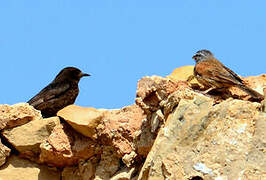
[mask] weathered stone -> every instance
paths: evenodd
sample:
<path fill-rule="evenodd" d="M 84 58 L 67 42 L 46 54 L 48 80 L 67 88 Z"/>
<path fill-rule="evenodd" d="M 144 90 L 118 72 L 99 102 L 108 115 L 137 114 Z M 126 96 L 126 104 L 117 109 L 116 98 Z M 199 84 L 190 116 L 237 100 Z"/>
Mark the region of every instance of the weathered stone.
<path fill-rule="evenodd" d="M 1 166 L 6 162 L 6 158 L 10 155 L 11 150 L 7 147 L 2 144 L 1 139 L 0 138 L 0 166 Z"/>
<path fill-rule="evenodd" d="M 67 124 L 62 123 L 56 126 L 53 130 L 49 138 L 40 145 L 41 151 L 40 158 L 40 162 L 48 164 L 54 166 L 58 167 L 71 166 L 78 164 L 79 161 L 87 159 L 91 157 L 100 152 L 99 145 L 95 142 L 88 138 L 76 132 Z"/>
<path fill-rule="evenodd" d="M 39 165 L 24 159 L 19 158 L 16 156 L 11 156 L 6 164 L 0 168 L 0 179 L 3 180 L 53 180 L 60 180 L 60 172 L 53 170 L 49 169 L 48 167 L 43 165 Z"/>
<path fill-rule="evenodd" d="M 73 105 L 69 105 L 58 112 L 57 115 L 64 119 L 68 123 L 77 131 L 84 135 L 85 136 L 95 139 L 97 138 L 96 129 L 96 128 L 101 121 L 103 117 L 103 111 L 96 110 L 95 108 L 80 107 L 80 106 Z"/>
<path fill-rule="evenodd" d="M 30 121 L 40 119 L 42 118 L 40 111 L 35 110 L 33 107 L 26 103 L 17 103 L 19 104 L 9 105 L 0 105 L 0 130 L 5 129 L 12 128 L 17 126 L 22 125 Z"/>
<path fill-rule="evenodd" d="M 132 105 L 123 108 L 119 110 L 111 110 L 105 113 L 102 123 L 97 127 L 97 132 L 99 137 L 102 144 L 109 145 L 113 146 L 117 151 L 117 154 L 121 157 L 126 154 L 128 154 L 132 152 L 135 148 L 133 142 L 134 138 L 136 138 L 136 132 L 140 130 L 142 123 L 142 121 L 146 119 L 146 116 L 141 108 L 136 105 Z"/>
<path fill-rule="evenodd" d="M 189 83 L 190 87 L 192 87 L 194 89 L 200 89 L 204 88 L 204 86 L 200 84 L 194 76 L 194 66 L 190 65 L 186 66 L 183 66 L 175 69 L 170 75 L 165 78 L 168 78 L 172 80 L 173 81 L 177 81 L 175 82 L 181 81 Z"/>
<path fill-rule="evenodd" d="M 136 178 L 134 177 L 133 176 L 136 171 L 136 168 L 134 167 L 130 168 L 126 167 L 124 168 L 123 168 L 119 171 L 111 178 L 109 179 L 112 180 L 132 180 Z"/>
<path fill-rule="evenodd" d="M 146 120 L 142 123 L 141 130 L 138 132 L 140 133 L 136 140 L 135 141 L 136 146 L 138 154 L 144 157 L 146 157 L 150 151 L 151 148 L 155 140 L 157 134 L 151 132 L 151 125 L 149 121 L 150 120 Z"/>
<path fill-rule="evenodd" d="M 178 90 L 169 95 L 165 100 L 161 101 L 160 105 L 163 110 L 165 118 L 167 118 L 169 114 L 173 111 L 175 107 L 177 107 L 181 99 L 185 99 L 190 100 L 194 99 L 196 97 L 203 96 L 202 94 L 195 92 L 192 90 L 188 88 L 181 89 L 183 88 L 181 87 L 180 86 L 180 90 Z"/>
<path fill-rule="evenodd" d="M 161 110 L 160 109 L 156 111 L 157 112 L 152 113 L 151 120 L 151 131 L 152 133 L 156 132 L 156 131 L 162 123 L 163 125 L 165 120 L 164 117 L 164 116 Z"/>
<path fill-rule="evenodd" d="M 178 90 L 178 86 L 189 86 L 185 83 L 180 81 L 181 82 L 176 82 L 169 79 L 157 76 L 153 76 L 149 77 L 144 77 L 138 81 L 137 88 L 137 93 L 135 101 L 137 105 L 138 105 L 148 114 L 151 112 L 157 111 L 160 107 L 159 105 L 162 100 L 167 98 L 167 96 L 177 90 Z"/>
<path fill-rule="evenodd" d="M 38 159 L 38 158 L 40 151 L 40 144 L 49 137 L 53 129 L 56 125 L 60 124 L 60 121 L 58 117 L 50 117 L 52 118 L 42 119 L 37 119 L 30 122 L 21 126 L 16 127 L 12 129 L 7 129 L 3 131 L 3 135 L 8 141 L 10 143 L 15 147 L 15 149 L 19 151 L 21 156 L 23 156 L 27 157 L 31 159 Z"/>
<path fill-rule="evenodd" d="M 79 166 L 71 167 L 65 167 L 62 173 L 62 180 L 89 180 L 94 179 L 96 168 L 99 158 L 95 157 L 93 157 L 86 161 L 82 161 L 77 165 Z"/>
<path fill-rule="evenodd" d="M 264 99 L 261 103 L 261 111 L 266 113 L 266 86 L 264 89 Z"/>
<path fill-rule="evenodd" d="M 172 93 L 166 98 L 160 102 L 160 105 L 161 109 L 157 110 L 158 111 L 152 113 L 151 117 L 146 121 L 143 122 L 139 137 L 136 141 L 137 149 L 138 154 L 143 156 L 146 157 L 150 150 L 152 146 L 157 135 L 157 128 L 163 126 L 165 122 L 164 121 L 173 110 L 173 109 L 177 107 L 181 99 L 186 99 L 191 100 L 196 97 L 205 97 L 201 94 L 195 92 L 188 88 L 183 89 L 181 85 L 178 90 Z"/>
<path fill-rule="evenodd" d="M 175 81 L 186 81 L 190 76 L 194 74 L 194 66 L 192 65 L 186 65 L 188 66 L 184 66 L 177 68 L 176 68 L 169 76 L 165 77 Z"/>
<path fill-rule="evenodd" d="M 122 160 L 127 167 L 131 167 L 131 166 L 134 162 L 134 160 L 137 156 L 136 152 L 134 151 L 133 151 L 129 154 L 125 154 L 122 159 Z"/>
<path fill-rule="evenodd" d="M 259 104 L 245 101 L 229 99 L 213 107 L 211 99 L 197 97 L 193 100 L 181 100 L 177 108 L 169 116 L 166 122 L 165 127 L 161 129 L 141 171 L 138 179 L 190 179 L 194 177 L 200 177 L 203 179 L 243 179 L 251 177 L 255 179 L 262 177 L 265 172 L 265 127 L 265 114 L 259 115 Z M 256 123 L 260 128 L 256 127 Z"/>
<path fill-rule="evenodd" d="M 120 165 L 120 161 L 116 154 L 115 150 L 112 148 L 114 147 L 106 146 L 104 147 L 103 148 L 103 153 L 101 154 L 101 158 L 100 162 L 97 167 L 96 170 L 95 176 L 95 180 L 110 179 L 118 170 Z"/>

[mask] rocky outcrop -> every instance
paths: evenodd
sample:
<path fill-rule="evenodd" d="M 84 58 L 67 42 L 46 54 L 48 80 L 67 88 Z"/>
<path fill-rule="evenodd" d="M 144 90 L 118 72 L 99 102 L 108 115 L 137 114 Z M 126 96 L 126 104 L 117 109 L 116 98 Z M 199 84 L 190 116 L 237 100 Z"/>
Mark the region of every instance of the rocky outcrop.
<path fill-rule="evenodd" d="M 207 179 L 265 179 L 266 159 L 266 123 L 265 102 L 252 102 L 247 94 L 236 88 L 230 88 L 229 94 L 213 93 L 207 95 L 200 92 L 204 89 L 195 79 L 189 82 L 185 81 L 193 76 L 193 66 L 187 66 L 176 69 L 172 74 L 165 78 L 158 76 L 144 77 L 138 81 L 135 104 L 119 109 L 110 110 L 89 108 L 71 105 L 59 111 L 56 117 L 43 119 L 40 113 L 27 104 L 20 103 L 12 106 L 4 105 L 0 106 L 1 138 L 4 145 L 0 145 L 0 165 L 4 164 L 0 171 L 0 179 L 4 177 L 14 178 L 12 171 L 22 172 L 20 168 L 29 167 L 21 177 L 56 179 L 70 180 L 107 179 L 117 180 L 126 179 Z M 266 75 L 243 78 L 246 84 L 260 92 L 266 91 Z M 15 156 L 7 157 L 11 154 L 19 154 Z"/>
<path fill-rule="evenodd" d="M 197 97 L 192 100 L 181 100 L 178 106 L 168 118 L 166 122 L 165 127 L 161 129 L 141 171 L 139 179 L 148 179 L 152 178 L 165 179 L 191 179 L 194 177 L 202 177 L 202 179 L 236 179 L 248 177 L 254 177 L 249 179 L 255 179 L 264 175 L 266 165 L 265 147 L 263 147 L 263 134 L 266 129 L 266 117 L 264 113 L 259 113 L 258 110 L 261 104 L 230 99 L 212 107 L 212 100 L 205 97 Z"/>

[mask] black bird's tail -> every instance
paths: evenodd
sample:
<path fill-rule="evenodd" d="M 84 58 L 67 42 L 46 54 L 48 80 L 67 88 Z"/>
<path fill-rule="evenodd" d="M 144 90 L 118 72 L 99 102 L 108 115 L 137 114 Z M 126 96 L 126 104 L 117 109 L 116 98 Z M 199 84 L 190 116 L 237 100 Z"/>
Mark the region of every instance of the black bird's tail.
<path fill-rule="evenodd" d="M 256 91 L 250 88 L 243 84 L 239 85 L 238 87 L 253 97 L 254 99 L 259 100 L 263 100 L 264 98 L 264 96 Z"/>

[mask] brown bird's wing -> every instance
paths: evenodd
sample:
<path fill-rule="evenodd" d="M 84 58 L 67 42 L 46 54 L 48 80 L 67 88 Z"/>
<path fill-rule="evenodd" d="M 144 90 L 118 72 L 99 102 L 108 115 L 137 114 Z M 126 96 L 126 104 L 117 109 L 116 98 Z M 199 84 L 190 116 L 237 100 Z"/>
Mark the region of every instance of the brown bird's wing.
<path fill-rule="evenodd" d="M 196 72 L 202 76 L 204 78 L 210 79 L 218 83 L 224 83 L 230 85 L 234 85 L 241 84 L 242 82 L 241 78 L 231 70 L 223 65 L 222 63 L 215 59 L 211 59 L 211 60 L 199 62 L 195 67 Z"/>
<path fill-rule="evenodd" d="M 222 63 L 222 65 L 234 78 L 238 81 L 242 83 L 243 83 L 243 80 L 235 73 L 230 69 L 224 65 Z"/>
<path fill-rule="evenodd" d="M 46 102 L 59 96 L 68 90 L 70 87 L 69 83 L 53 83 L 51 84 L 50 84 L 38 93 L 38 94 L 28 101 L 29 104 L 35 107 L 36 107 Z"/>

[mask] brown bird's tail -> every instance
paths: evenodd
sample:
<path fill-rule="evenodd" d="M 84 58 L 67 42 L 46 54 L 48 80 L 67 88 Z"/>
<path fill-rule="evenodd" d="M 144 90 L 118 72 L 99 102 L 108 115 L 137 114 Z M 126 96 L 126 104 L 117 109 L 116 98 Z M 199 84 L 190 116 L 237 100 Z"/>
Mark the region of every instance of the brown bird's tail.
<path fill-rule="evenodd" d="M 259 100 L 263 100 L 264 98 L 264 96 L 256 91 L 250 88 L 243 84 L 239 85 L 238 87 L 253 97 L 254 99 Z"/>

